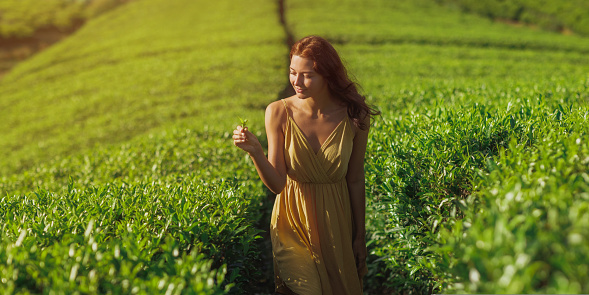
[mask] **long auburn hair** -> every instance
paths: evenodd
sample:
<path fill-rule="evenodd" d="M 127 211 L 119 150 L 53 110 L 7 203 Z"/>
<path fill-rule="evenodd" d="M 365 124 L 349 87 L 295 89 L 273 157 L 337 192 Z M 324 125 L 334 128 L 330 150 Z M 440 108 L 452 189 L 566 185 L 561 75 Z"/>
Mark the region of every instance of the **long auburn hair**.
<path fill-rule="evenodd" d="M 367 127 L 364 121 L 367 116 L 374 116 L 380 114 L 380 112 L 366 104 L 365 97 L 358 92 L 358 85 L 350 79 L 344 66 L 336 50 L 328 41 L 321 37 L 317 36 L 307 36 L 295 43 L 292 47 L 290 53 L 290 60 L 295 55 L 300 57 L 312 59 L 314 63 L 313 69 L 326 80 L 331 95 L 344 102 L 347 106 L 348 115 L 352 120 L 355 126 L 365 131 Z"/>

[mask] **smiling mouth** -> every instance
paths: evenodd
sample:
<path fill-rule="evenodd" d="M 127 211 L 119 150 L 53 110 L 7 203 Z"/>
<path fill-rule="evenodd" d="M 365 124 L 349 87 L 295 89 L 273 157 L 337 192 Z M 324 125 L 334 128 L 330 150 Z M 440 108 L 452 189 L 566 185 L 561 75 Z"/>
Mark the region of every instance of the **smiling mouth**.
<path fill-rule="evenodd" d="M 303 93 L 301 92 L 305 91 L 305 89 L 295 88 L 295 91 L 298 93 Z"/>

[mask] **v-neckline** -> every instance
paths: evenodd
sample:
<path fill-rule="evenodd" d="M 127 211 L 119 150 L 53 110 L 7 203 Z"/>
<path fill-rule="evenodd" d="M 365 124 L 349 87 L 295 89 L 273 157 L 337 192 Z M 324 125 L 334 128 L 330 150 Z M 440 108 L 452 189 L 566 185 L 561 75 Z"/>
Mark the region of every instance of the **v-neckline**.
<path fill-rule="evenodd" d="M 345 115 L 338 124 L 331 132 L 329 135 L 321 145 L 317 151 L 314 150 L 305 134 L 295 121 L 291 116 L 288 116 L 288 118 L 295 127 L 297 128 L 309 150 L 312 151 L 315 156 L 318 156 L 319 154 L 324 148 L 332 139 L 336 132 L 346 119 L 348 115 Z"/>

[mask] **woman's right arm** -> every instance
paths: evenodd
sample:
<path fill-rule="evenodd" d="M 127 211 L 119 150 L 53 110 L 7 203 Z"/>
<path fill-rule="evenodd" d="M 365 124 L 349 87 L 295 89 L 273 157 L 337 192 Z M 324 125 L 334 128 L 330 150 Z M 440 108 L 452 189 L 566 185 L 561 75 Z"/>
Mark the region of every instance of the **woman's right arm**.
<path fill-rule="evenodd" d="M 285 110 L 281 106 L 279 101 L 271 103 L 267 108 L 265 115 L 265 124 L 268 142 L 268 158 L 266 158 L 263 149 L 256 136 L 246 129 L 242 129 L 240 125 L 235 129 L 233 137 L 235 145 L 248 153 L 252 159 L 259 175 L 264 184 L 273 192 L 278 194 L 284 189 L 286 182 L 286 165 L 284 159 L 284 145 L 283 122 L 286 116 Z"/>

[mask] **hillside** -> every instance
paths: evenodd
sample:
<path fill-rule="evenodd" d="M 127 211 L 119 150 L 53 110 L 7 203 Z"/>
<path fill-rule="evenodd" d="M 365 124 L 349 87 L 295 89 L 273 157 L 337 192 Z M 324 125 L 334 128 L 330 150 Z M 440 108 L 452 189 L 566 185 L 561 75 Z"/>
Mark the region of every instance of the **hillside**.
<path fill-rule="evenodd" d="M 589 3 L 581 0 L 557 1 L 537 1 L 523 0 L 507 1 L 493 0 L 473 1 L 451 0 L 436 0 L 440 3 L 453 6 L 458 6 L 463 10 L 469 12 L 473 12 L 486 17 L 519 25 L 537 26 L 549 30 L 566 34 L 578 34 L 586 36 L 589 34 L 589 22 L 587 15 L 589 12 Z"/>
<path fill-rule="evenodd" d="M 0 4 L 0 79 L 13 67 L 20 62 L 49 47 L 53 44 L 69 36 L 79 28 L 88 20 L 128 2 L 130 0 L 46 0 L 42 2 L 25 0 L 21 1 L 3 0 Z"/>
<path fill-rule="evenodd" d="M 157 127 L 184 120 L 203 127 L 209 125 L 219 128 L 226 128 L 237 123 L 238 115 L 249 116 L 249 110 L 262 110 L 267 100 L 275 98 L 283 86 L 284 79 L 281 75 L 285 68 L 282 31 L 276 16 L 276 8 L 273 2 L 247 7 L 226 3 L 204 4 L 199 2 L 162 4 L 156 0 L 128 4 L 120 9 L 91 21 L 73 36 L 18 66 L 0 82 L 0 115 L 4 122 L 0 128 L 0 153 L 11 156 L 0 159 L 0 172 L 18 171 L 57 155 L 64 155 L 100 144 L 122 142 Z M 210 122 L 227 122 L 221 126 Z M 235 121 L 218 120 L 233 117 Z"/>
<path fill-rule="evenodd" d="M 2 225 L 0 252 L 1 275 L 7 282 L 1 289 L 7 292 L 63 291 L 152 293 L 156 292 L 212 294 L 271 293 L 273 286 L 267 236 L 268 217 L 272 204 L 249 159 L 232 145 L 229 133 L 242 117 L 248 119 L 250 127 L 263 140 L 263 108 L 279 96 L 286 81 L 286 38 L 273 1 L 231 2 L 140 0 L 91 21 L 73 36 L 17 67 L 0 82 L 0 151 L 4 156 L 0 163 L 0 218 Z M 409 1 L 368 0 L 360 6 L 352 0 L 329 1 L 288 0 L 285 7 L 285 22 L 295 39 L 314 33 L 332 40 L 369 101 L 383 112 L 372 125 L 366 160 L 368 269 L 364 290 L 369 294 L 480 293 L 589 293 L 587 277 L 589 226 L 589 161 L 589 61 L 586 57 L 589 39 L 498 23 L 425 0 Z"/>

